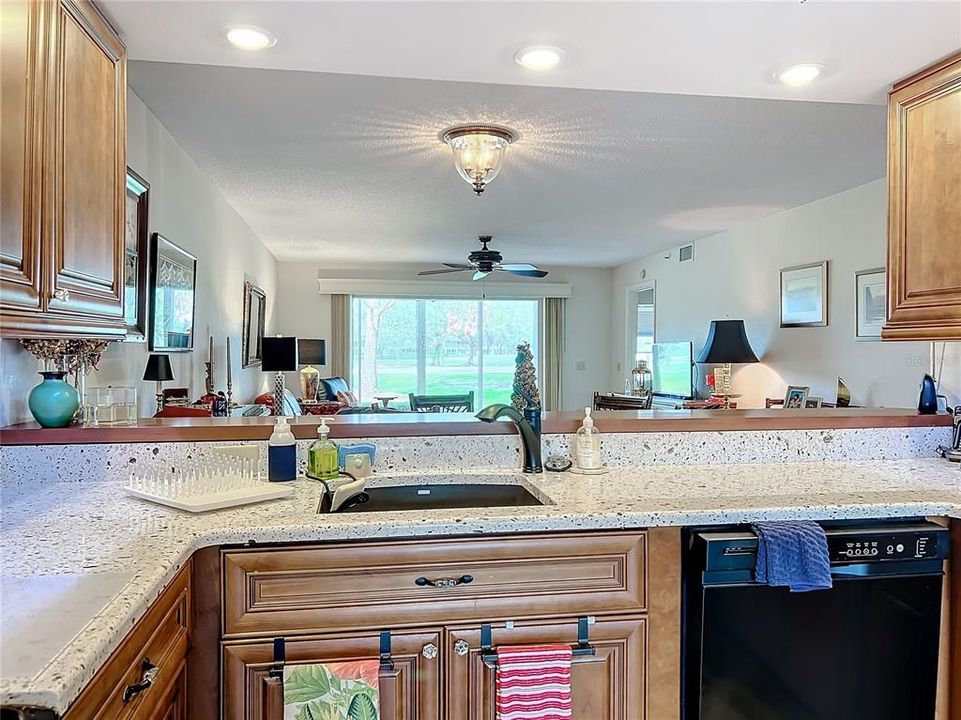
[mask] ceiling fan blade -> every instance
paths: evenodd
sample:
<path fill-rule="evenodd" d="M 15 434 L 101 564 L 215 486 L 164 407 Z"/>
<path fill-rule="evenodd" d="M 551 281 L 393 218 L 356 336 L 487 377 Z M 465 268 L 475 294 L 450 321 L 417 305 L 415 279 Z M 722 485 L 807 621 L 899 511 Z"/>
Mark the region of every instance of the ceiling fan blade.
<path fill-rule="evenodd" d="M 443 263 L 442 264 L 449 268 L 453 268 L 459 270 L 465 270 L 472 269 L 473 266 L 467 264 Z"/>
<path fill-rule="evenodd" d="M 487 277 L 490 273 L 490 271 L 483 271 L 479 270 L 474 274 L 472 279 L 476 281 L 481 280 Z"/>
<path fill-rule="evenodd" d="M 536 269 L 530 270 L 513 270 L 505 268 L 500 268 L 505 272 L 518 276 L 536 278 L 542 278 L 548 275 L 548 272 Z"/>
<path fill-rule="evenodd" d="M 422 271 L 418 272 L 419 277 L 420 276 L 442 274 L 461 272 L 470 268 L 467 267 L 463 268 L 450 268 L 430 270 Z"/>
<path fill-rule="evenodd" d="M 527 263 L 503 263 L 499 266 L 501 270 L 510 271 L 538 270 L 537 266 Z"/>

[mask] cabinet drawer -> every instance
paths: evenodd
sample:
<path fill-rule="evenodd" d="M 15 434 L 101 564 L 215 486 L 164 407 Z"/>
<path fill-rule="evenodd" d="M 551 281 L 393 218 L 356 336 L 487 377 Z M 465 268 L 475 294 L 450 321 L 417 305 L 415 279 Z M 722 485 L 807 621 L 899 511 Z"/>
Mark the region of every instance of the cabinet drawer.
<path fill-rule="evenodd" d="M 150 718 L 165 699 L 164 695 L 178 678 L 187 652 L 189 635 L 190 567 L 189 562 L 128 635 L 65 715 L 65 720 L 112 720 L 116 718 Z M 152 684 L 125 702 L 123 697 L 126 688 L 142 680 L 145 660 L 157 667 L 158 671 Z"/>
<path fill-rule="evenodd" d="M 238 637 L 369 628 L 373 624 L 385 628 L 466 621 L 632 612 L 645 611 L 647 604 L 645 569 L 647 546 L 646 532 L 604 533 L 408 541 L 298 548 L 244 549 L 224 551 L 224 605 L 226 637 Z"/>

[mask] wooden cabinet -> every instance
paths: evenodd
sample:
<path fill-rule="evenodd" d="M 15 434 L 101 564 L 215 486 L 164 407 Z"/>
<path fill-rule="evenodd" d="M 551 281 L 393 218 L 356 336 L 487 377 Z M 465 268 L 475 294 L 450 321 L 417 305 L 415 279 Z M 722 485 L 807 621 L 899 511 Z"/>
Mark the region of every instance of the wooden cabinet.
<path fill-rule="evenodd" d="M 676 529 L 653 530 L 381 542 L 297 547 L 242 548 L 223 550 L 223 655 L 224 719 L 253 720 L 282 718 L 283 687 L 272 667 L 282 667 L 274 652 L 276 638 L 284 639 L 283 663 L 294 664 L 378 658 L 380 631 L 389 630 L 397 678 L 381 676 L 382 717 L 430 720 L 493 720 L 494 673 L 481 661 L 482 626 L 491 626 L 491 647 L 508 644 L 577 643 L 579 620 L 584 619 L 596 655 L 575 657 L 572 677 L 576 720 L 677 720 L 680 715 L 680 532 Z"/>
<path fill-rule="evenodd" d="M 889 96 L 888 203 L 888 317 L 881 336 L 889 340 L 961 340 L 961 57 L 959 53 L 896 85 Z"/>
<path fill-rule="evenodd" d="M 646 621 L 643 617 L 600 621 L 590 626 L 590 642 L 596 651 L 596 655 L 573 657 L 571 670 L 573 710 L 573 720 L 662 720 L 647 714 L 645 700 L 646 689 L 645 673 Z M 452 629 L 446 637 L 448 720 L 496 720 L 495 695 L 495 671 L 482 662 L 480 628 Z M 509 629 L 500 624 L 492 629 L 492 638 L 495 645 L 528 645 L 572 642 L 577 636 L 577 622 L 515 624 Z"/>
<path fill-rule="evenodd" d="M 188 563 L 153 604 L 65 714 L 65 720 L 147 720 L 164 719 L 183 720 L 186 716 L 186 658 L 189 645 L 190 627 L 190 567 Z"/>
<path fill-rule="evenodd" d="M 125 168 L 125 49 L 118 36 L 94 6 L 86 0 L 15 0 L 3 3 L 2 86 L 4 121 L 2 128 L 2 236 L 0 240 L 0 335 L 22 337 L 67 336 L 120 336 L 124 333 L 123 304 Z"/>
<path fill-rule="evenodd" d="M 441 704 L 441 629 L 391 632 L 391 657 L 395 669 L 381 671 L 379 684 L 381 720 L 439 720 Z M 281 678 L 270 673 L 274 663 L 274 646 L 272 641 L 225 644 L 223 652 L 224 696 L 224 717 L 234 720 L 283 720 L 283 693 Z M 285 659 L 290 664 L 341 662 L 378 658 L 381 637 L 377 632 L 291 639 L 285 642 Z"/>

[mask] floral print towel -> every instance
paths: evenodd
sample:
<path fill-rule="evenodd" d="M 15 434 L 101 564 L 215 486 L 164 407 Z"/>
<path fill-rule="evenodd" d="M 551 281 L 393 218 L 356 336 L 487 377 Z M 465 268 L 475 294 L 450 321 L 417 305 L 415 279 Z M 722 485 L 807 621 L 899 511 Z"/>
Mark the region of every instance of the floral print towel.
<path fill-rule="evenodd" d="M 284 720 L 379 720 L 379 660 L 365 660 L 361 661 L 298 665 L 285 665 L 283 679 L 284 701 Z"/>

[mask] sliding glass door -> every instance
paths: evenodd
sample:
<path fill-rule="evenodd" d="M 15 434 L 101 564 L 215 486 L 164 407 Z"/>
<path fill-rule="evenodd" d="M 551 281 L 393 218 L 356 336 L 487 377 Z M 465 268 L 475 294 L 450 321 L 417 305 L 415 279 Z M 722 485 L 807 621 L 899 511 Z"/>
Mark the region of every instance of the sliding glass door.
<path fill-rule="evenodd" d="M 394 405 L 401 407 L 408 393 L 436 395 L 461 395 L 473 390 L 476 408 L 495 402 L 510 402 L 517 344 L 529 341 L 536 361 L 539 356 L 540 305 L 538 300 L 423 299 L 354 297 L 352 301 L 352 387 L 365 402 L 380 394 L 392 393 L 401 396 Z"/>

